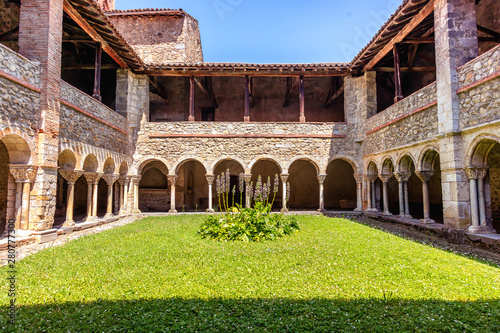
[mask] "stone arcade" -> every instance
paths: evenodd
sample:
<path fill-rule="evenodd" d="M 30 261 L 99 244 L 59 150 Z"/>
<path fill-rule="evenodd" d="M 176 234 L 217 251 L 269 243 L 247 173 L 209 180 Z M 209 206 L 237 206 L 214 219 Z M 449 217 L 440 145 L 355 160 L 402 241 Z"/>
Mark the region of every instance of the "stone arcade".
<path fill-rule="evenodd" d="M 0 229 L 5 230 L 6 221 L 14 218 L 19 234 L 43 235 L 90 227 L 126 215 L 144 212 L 213 211 L 218 205 L 214 179 L 229 168 L 231 184 L 238 188 L 238 175 L 243 174 L 246 187 L 260 175 L 266 179 L 278 174 L 281 179 L 275 208 L 285 210 L 354 211 L 452 230 L 465 230 L 470 235 L 500 232 L 500 4 L 495 0 L 405 0 L 375 36 L 350 63 L 277 64 L 205 63 L 203 59 L 198 22 L 184 11 L 167 9 L 114 10 L 114 0 L 0 0 Z M 249 205 L 249 200 L 238 192 L 237 201 Z M 287 181 L 291 187 L 287 203 Z"/>

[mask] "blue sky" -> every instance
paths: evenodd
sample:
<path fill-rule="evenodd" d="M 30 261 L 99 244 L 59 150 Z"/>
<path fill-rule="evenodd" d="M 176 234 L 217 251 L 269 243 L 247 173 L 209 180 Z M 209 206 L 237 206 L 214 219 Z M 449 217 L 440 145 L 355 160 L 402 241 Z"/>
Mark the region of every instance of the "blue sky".
<path fill-rule="evenodd" d="M 362 49 L 400 4 L 403 0 L 329 0 L 291 0 L 285 1 L 241 0 L 173 0 L 169 1 L 159 0 L 116 0 L 116 9 L 153 8 L 162 8 L 183 9 L 199 21 L 205 62 L 281 63 L 348 62 Z"/>

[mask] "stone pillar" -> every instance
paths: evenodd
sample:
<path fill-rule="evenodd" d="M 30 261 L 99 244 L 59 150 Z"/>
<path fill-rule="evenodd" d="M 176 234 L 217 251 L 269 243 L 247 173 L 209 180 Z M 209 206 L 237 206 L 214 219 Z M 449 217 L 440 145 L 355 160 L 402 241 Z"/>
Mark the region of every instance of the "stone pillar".
<path fill-rule="evenodd" d="M 458 84 L 457 68 L 474 58 L 478 56 L 478 48 L 475 0 L 436 0 L 434 4 L 434 15 L 436 62 L 436 78 L 439 140 L 440 152 L 440 161 L 442 173 L 442 192 L 444 223 L 445 227 L 459 229 L 466 228 L 470 222 L 468 211 L 469 207 L 469 189 L 464 171 L 464 153 L 462 138 L 459 125 L 460 113 L 459 99 L 457 94 Z"/>
<path fill-rule="evenodd" d="M 213 204 L 213 197 L 212 190 L 213 184 L 215 177 L 214 175 L 210 175 L 206 174 L 206 177 L 208 185 L 208 207 L 207 212 L 214 212 L 214 209 L 212 208 Z"/>
<path fill-rule="evenodd" d="M 133 208 L 132 213 L 135 214 L 140 214 L 141 212 L 139 208 L 139 183 L 141 179 L 142 176 L 140 175 L 136 175 L 132 177 L 133 195 Z"/>
<path fill-rule="evenodd" d="M 370 174 L 365 176 L 365 178 L 367 182 L 367 211 L 379 211 L 375 207 L 375 191 L 374 184 L 377 177 L 378 176 L 374 174 Z"/>
<path fill-rule="evenodd" d="M 319 174 L 317 177 L 319 184 L 319 207 L 318 211 L 320 212 L 324 212 L 325 211 L 324 204 L 324 182 L 327 176 L 326 174 Z"/>
<path fill-rule="evenodd" d="M 478 177 L 477 181 L 478 195 L 479 217 L 479 224 L 482 229 L 482 233 L 497 233 L 488 223 L 486 217 L 486 208 L 484 188 L 484 179 L 486 176 L 488 170 L 487 166 L 483 168 L 479 168 L 477 173 Z"/>
<path fill-rule="evenodd" d="M 25 165 L 10 165 L 10 171 L 14 178 L 16 183 L 15 215 L 16 219 L 15 225 L 16 229 L 27 230 L 29 229 L 30 195 L 31 189 L 31 184 L 35 179 L 37 172 L 36 167 Z"/>
<path fill-rule="evenodd" d="M 113 204 L 113 186 L 116 180 L 118 179 L 119 175 L 115 174 L 106 173 L 101 177 L 104 179 L 108 186 L 107 206 L 107 210 L 105 216 L 103 217 L 108 218 L 114 217 L 112 210 Z"/>
<path fill-rule="evenodd" d="M 409 210 L 408 193 L 407 182 L 412 173 L 407 172 L 395 172 L 393 173 L 396 178 L 398 182 L 399 197 L 400 217 L 404 217 L 411 218 L 411 215 L 409 215 Z"/>
<path fill-rule="evenodd" d="M 392 215 L 389 210 L 388 188 L 388 182 L 392 176 L 392 175 L 379 174 L 378 176 L 381 180 L 383 184 L 382 193 L 383 191 L 383 215 Z"/>
<path fill-rule="evenodd" d="M 468 232 L 473 233 L 481 233 L 482 229 L 479 223 L 479 218 L 478 199 L 477 188 L 478 168 L 466 168 L 465 171 L 469 181 L 470 190 L 469 188 L 470 198 L 470 206 L 471 224 L 469 228 L 468 227 Z"/>
<path fill-rule="evenodd" d="M 124 179 L 124 198 L 123 207 L 124 213 L 129 213 L 130 211 L 128 204 L 129 190 L 131 178 L 131 176 L 125 176 Z"/>
<path fill-rule="evenodd" d="M 360 212 L 363 211 L 362 196 L 362 187 L 363 175 L 361 174 L 354 174 L 355 182 L 356 180 L 357 196 L 357 206 L 355 210 Z"/>
<path fill-rule="evenodd" d="M 62 226 L 72 226 L 76 224 L 73 219 L 74 207 L 74 189 L 75 183 L 79 177 L 83 175 L 83 171 L 79 170 L 59 170 L 59 172 L 63 178 L 67 181 L 67 200 L 66 215 L 66 219 Z"/>
<path fill-rule="evenodd" d="M 281 174 L 280 176 L 282 183 L 282 212 L 288 212 L 287 203 L 287 198 L 289 194 L 287 192 L 287 182 L 289 175 L 290 174 Z"/>
<path fill-rule="evenodd" d="M 62 40 L 63 6 L 63 0 L 23 0 L 20 7 L 18 44 L 20 54 L 31 60 L 37 60 L 40 64 L 40 93 L 35 108 L 37 114 L 33 116 L 37 123 L 33 125 L 33 130 L 36 134 L 35 139 L 36 149 L 32 151 L 31 159 L 32 163 L 38 165 L 36 178 L 33 184 L 31 206 L 29 220 L 29 229 L 38 231 L 50 229 L 53 225 L 56 202 L 56 195 L 60 122 L 60 95 Z"/>
<path fill-rule="evenodd" d="M 97 211 L 97 189 L 99 180 L 103 174 L 99 172 L 84 172 L 84 176 L 86 179 L 88 184 L 87 203 L 87 216 L 84 220 L 85 222 L 89 222 L 98 220 L 96 215 Z"/>
<path fill-rule="evenodd" d="M 176 181 L 178 177 L 177 175 L 169 175 L 168 178 L 171 188 L 171 207 L 169 211 L 169 213 L 177 213 L 175 203 L 176 197 L 175 199 L 176 185 Z"/>
<path fill-rule="evenodd" d="M 124 214 L 124 202 L 125 192 L 124 190 L 125 176 L 121 175 L 118 179 L 119 187 L 119 206 L 118 215 L 120 215 Z"/>
<path fill-rule="evenodd" d="M 252 195 L 251 191 L 254 190 L 250 188 L 251 181 L 252 175 L 250 174 L 245 174 L 244 177 L 245 185 L 246 189 L 245 194 L 245 206 L 246 208 L 250 208 L 251 206 L 251 199 Z"/>
<path fill-rule="evenodd" d="M 435 223 L 435 221 L 430 218 L 430 207 L 429 194 L 428 183 L 429 179 L 433 176 L 435 171 L 433 170 L 422 170 L 420 171 L 415 171 L 415 174 L 419 177 L 422 182 L 423 202 L 423 219 L 421 219 L 422 224 L 423 223 Z"/>

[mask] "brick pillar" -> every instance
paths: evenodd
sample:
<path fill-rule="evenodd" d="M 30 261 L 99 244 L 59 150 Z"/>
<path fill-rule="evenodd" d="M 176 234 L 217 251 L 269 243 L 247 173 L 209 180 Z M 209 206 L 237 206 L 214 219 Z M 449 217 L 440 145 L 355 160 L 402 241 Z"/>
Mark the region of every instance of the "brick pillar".
<path fill-rule="evenodd" d="M 442 175 L 442 192 L 445 227 L 462 229 L 469 226 L 471 222 L 470 211 L 469 184 L 463 168 L 463 146 L 459 123 L 460 117 L 459 100 L 456 92 L 458 87 L 457 68 L 478 55 L 478 48 L 475 5 L 475 0 L 436 0 L 434 7 L 435 35 L 437 89 L 440 156 Z"/>
<path fill-rule="evenodd" d="M 32 197 L 30 205 L 29 226 L 30 230 L 44 230 L 49 229 L 53 226 L 56 198 L 58 144 L 60 109 L 59 101 L 60 91 L 63 0 L 25 0 L 21 1 L 19 36 L 19 52 L 27 58 L 40 62 L 41 69 L 40 84 L 41 91 L 40 96 L 37 132 L 38 130 L 36 151 L 33 155 L 33 163 L 39 167 L 32 193 Z"/>

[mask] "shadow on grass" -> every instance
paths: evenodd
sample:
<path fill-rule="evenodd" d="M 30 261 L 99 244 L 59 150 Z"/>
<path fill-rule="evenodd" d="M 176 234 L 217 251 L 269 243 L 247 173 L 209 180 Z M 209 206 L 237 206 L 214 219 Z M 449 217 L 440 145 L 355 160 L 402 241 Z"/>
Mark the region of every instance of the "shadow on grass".
<path fill-rule="evenodd" d="M 315 299 L 307 300 L 279 299 L 189 299 L 172 298 L 168 299 L 146 299 L 115 301 L 76 302 L 18 307 L 15 325 L 6 325 L 5 307 L 2 308 L 3 331 L 22 332 L 208 332 L 241 332 L 245 331 L 268 332 L 476 332 L 500 332 L 500 300 L 468 302 L 432 300 L 421 300 L 417 301 L 393 299 L 384 300 L 376 299 L 340 300 Z"/>

